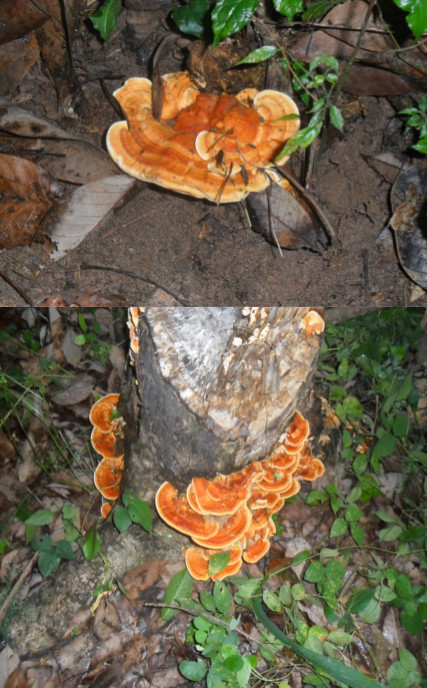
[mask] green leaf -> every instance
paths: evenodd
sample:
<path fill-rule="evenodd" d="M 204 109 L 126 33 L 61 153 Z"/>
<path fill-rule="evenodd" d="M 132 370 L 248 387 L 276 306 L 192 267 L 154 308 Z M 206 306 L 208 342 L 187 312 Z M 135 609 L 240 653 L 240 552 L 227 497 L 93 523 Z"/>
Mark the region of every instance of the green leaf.
<path fill-rule="evenodd" d="M 31 548 L 35 551 L 44 552 L 53 552 L 54 548 L 53 542 L 50 536 L 46 535 L 41 535 L 33 540 L 31 544 Z"/>
<path fill-rule="evenodd" d="M 357 420 L 361 418 L 363 413 L 363 407 L 358 398 L 353 396 L 347 396 L 343 401 L 343 408 L 346 415 L 348 419 L 352 421 Z"/>
<path fill-rule="evenodd" d="M 69 521 L 74 524 L 77 522 L 78 517 L 78 513 L 79 513 L 77 509 L 73 504 L 69 503 L 65 503 L 62 510 L 63 514 L 63 519 Z"/>
<path fill-rule="evenodd" d="M 423 621 L 417 613 L 411 614 L 405 610 L 402 611 L 400 616 L 402 624 L 407 631 L 413 635 L 421 635 L 424 630 L 424 625 Z"/>
<path fill-rule="evenodd" d="M 264 46 L 254 50 L 245 57 L 232 66 L 236 66 L 244 64 L 252 64 L 259 63 L 268 59 L 275 55 L 279 50 L 276 46 Z"/>
<path fill-rule="evenodd" d="M 270 590 L 263 590 L 263 602 L 271 611 L 276 612 L 280 612 L 282 608 L 279 596 L 274 592 Z"/>
<path fill-rule="evenodd" d="M 411 147 L 419 152 L 427 155 L 427 136 L 425 136 Z"/>
<path fill-rule="evenodd" d="M 44 550 L 40 555 L 38 562 L 38 567 L 41 575 L 45 578 L 54 572 L 58 567 L 60 563 L 61 558 L 57 552 L 54 550 L 49 552 Z"/>
<path fill-rule="evenodd" d="M 281 15 L 286 15 L 289 21 L 292 22 L 295 15 L 301 13 L 303 10 L 303 0 L 273 0 L 274 7 Z"/>
<path fill-rule="evenodd" d="M 385 542 L 390 542 L 396 539 L 400 536 L 404 529 L 398 524 L 394 524 L 390 526 L 379 531 L 379 537 L 380 541 Z"/>
<path fill-rule="evenodd" d="M 363 546 L 365 539 L 365 533 L 360 523 L 350 523 L 350 533 L 357 545 L 362 546 Z"/>
<path fill-rule="evenodd" d="M 380 459 L 388 456 L 393 453 L 396 446 L 396 438 L 390 433 L 387 432 L 378 440 L 373 449 L 372 455 L 372 459 Z"/>
<path fill-rule="evenodd" d="M 202 616 L 198 616 L 193 619 L 193 623 L 196 628 L 200 630 L 207 631 L 211 629 L 212 624 L 206 619 Z"/>
<path fill-rule="evenodd" d="M 408 650 L 404 648 L 400 648 L 398 651 L 399 657 L 400 662 L 406 671 L 414 671 L 418 668 L 418 664 L 416 659 L 412 653 Z"/>
<path fill-rule="evenodd" d="M 334 105 L 330 105 L 329 112 L 330 120 L 333 125 L 337 129 L 342 132 L 343 131 L 344 123 L 343 117 L 339 108 Z"/>
<path fill-rule="evenodd" d="M 416 39 L 418 41 L 422 35 L 427 29 L 427 5 L 425 0 L 394 0 L 395 4 L 401 9 L 409 13 L 406 20 Z"/>
<path fill-rule="evenodd" d="M 408 599 L 413 598 L 414 594 L 413 587 L 409 578 L 406 574 L 399 574 L 396 579 L 395 588 L 397 594 L 404 599 Z"/>
<path fill-rule="evenodd" d="M 152 515 L 151 510 L 148 504 L 143 500 L 139 498 L 135 498 L 129 505 L 128 508 L 128 512 L 132 522 L 136 523 L 143 527 L 147 532 L 151 532 L 152 524 Z"/>
<path fill-rule="evenodd" d="M 187 5 L 175 8 L 171 14 L 173 20 L 179 29 L 184 33 L 192 35 L 202 39 L 206 37 L 207 23 L 209 8 L 209 0 L 190 0 Z"/>
<path fill-rule="evenodd" d="M 294 600 L 298 601 L 304 599 L 306 595 L 304 585 L 301 583 L 297 583 L 291 586 L 291 593 Z"/>
<path fill-rule="evenodd" d="M 290 606 L 292 601 L 291 585 L 288 583 L 283 583 L 279 589 L 279 599 L 281 603 L 285 606 Z"/>
<path fill-rule="evenodd" d="M 85 557 L 88 562 L 92 561 L 99 552 L 101 547 L 101 538 L 99 534 L 93 526 L 87 533 L 84 539 L 81 539 L 79 542 Z"/>
<path fill-rule="evenodd" d="M 117 26 L 117 17 L 121 8 L 121 0 L 106 0 L 97 11 L 92 14 L 90 18 L 94 27 L 100 34 L 103 39 L 107 40 L 112 32 Z M 75 342 L 77 344 L 76 339 Z"/>
<path fill-rule="evenodd" d="M 310 554 L 309 550 L 305 549 L 294 556 L 293 560 L 292 558 L 291 566 L 295 566 L 305 561 L 309 558 Z"/>
<path fill-rule="evenodd" d="M 217 610 L 221 613 L 225 614 L 229 609 L 231 605 L 231 595 L 226 585 L 222 581 L 216 580 L 214 586 L 213 593 Z"/>
<path fill-rule="evenodd" d="M 173 575 L 166 589 L 164 599 L 164 604 L 175 604 L 178 598 L 190 598 L 193 588 L 193 580 L 186 568 L 184 568 Z M 161 614 L 161 619 L 165 622 L 180 611 L 178 610 L 167 608 L 163 608 Z"/>
<path fill-rule="evenodd" d="M 350 503 L 347 507 L 344 514 L 345 520 L 349 523 L 353 523 L 360 520 L 360 519 L 363 514 L 362 510 L 354 503 Z"/>
<path fill-rule="evenodd" d="M 343 631 L 338 630 L 334 631 L 331 631 L 328 636 L 329 641 L 339 645 L 344 645 L 353 641 L 353 637 L 352 634 Z"/>
<path fill-rule="evenodd" d="M 207 611 L 214 612 L 216 608 L 215 601 L 212 593 L 209 593 L 203 590 L 201 590 L 199 595 L 200 597 L 200 601 Z"/>
<path fill-rule="evenodd" d="M 223 551 L 225 552 L 218 552 L 214 554 L 209 558 L 208 571 L 210 576 L 214 575 L 224 570 L 229 562 L 230 556 L 229 552 Z"/>
<path fill-rule="evenodd" d="M 184 678 L 195 682 L 203 680 L 207 672 L 207 667 L 204 661 L 200 659 L 196 661 L 184 661 L 179 664 L 179 669 Z"/>
<path fill-rule="evenodd" d="M 347 523 L 344 518 L 340 517 L 333 522 L 330 532 L 330 537 L 338 537 L 344 535 L 347 531 L 348 527 Z"/>
<path fill-rule="evenodd" d="M 78 346 L 83 346 L 86 342 L 86 338 L 84 334 L 78 334 L 74 339 L 74 344 L 76 344 Z"/>
<path fill-rule="evenodd" d="M 212 26 L 214 34 L 214 39 L 212 47 L 215 47 L 220 40 L 235 33 L 244 27 L 251 19 L 259 3 L 259 0 L 218 0 L 215 5 L 212 12 Z"/>
<path fill-rule="evenodd" d="M 394 420 L 392 430 L 394 435 L 402 439 L 406 438 L 408 434 L 409 428 L 409 417 L 405 415 L 398 415 Z"/>
<path fill-rule="evenodd" d="M 69 541 L 65 539 L 56 542 L 55 549 L 58 555 L 63 559 L 71 560 L 76 556 Z"/>
<path fill-rule="evenodd" d="M 120 507 L 116 507 L 113 513 L 113 518 L 114 524 L 120 533 L 124 532 L 131 526 L 132 520 L 126 507 L 118 506 Z"/>
<path fill-rule="evenodd" d="M 46 525 L 51 523 L 53 519 L 53 512 L 49 509 L 42 509 L 35 512 L 25 521 L 26 525 L 33 525 L 37 526 Z"/>
<path fill-rule="evenodd" d="M 86 332 L 88 328 L 83 315 L 81 312 L 79 312 L 78 317 L 78 322 L 81 329 L 84 334 Z"/>
<path fill-rule="evenodd" d="M 374 595 L 374 591 L 370 589 L 361 587 L 356 589 L 356 590 L 350 599 L 347 603 L 346 607 L 347 611 L 353 614 L 355 613 L 359 613 L 365 609 L 372 600 Z"/>
<path fill-rule="evenodd" d="M 304 575 L 305 580 L 309 582 L 314 582 L 316 583 L 324 580 L 325 576 L 325 569 L 323 565 L 318 561 L 313 561 L 309 566 L 306 571 Z"/>

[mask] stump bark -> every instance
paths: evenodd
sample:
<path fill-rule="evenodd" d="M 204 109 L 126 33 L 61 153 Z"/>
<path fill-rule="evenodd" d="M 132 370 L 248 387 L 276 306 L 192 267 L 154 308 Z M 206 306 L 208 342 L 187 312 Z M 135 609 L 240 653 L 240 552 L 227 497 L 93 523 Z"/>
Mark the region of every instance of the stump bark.
<path fill-rule="evenodd" d="M 160 484 L 167 479 L 183 490 L 195 475 L 210 478 L 217 473 L 230 473 L 267 454 L 272 450 L 297 408 L 309 418 L 310 394 L 320 346 L 320 338 L 305 331 L 301 323 L 309 308 L 262 308 L 242 309 L 234 308 L 151 308 L 138 318 L 139 350 L 122 385 L 119 408 L 125 419 L 125 469 L 122 488 L 132 490 L 151 503 Z M 80 554 L 75 560 L 63 564 L 55 575 L 43 582 L 12 620 L 9 631 L 9 644 L 24 657 L 42 655 L 60 640 L 77 612 L 91 604 L 93 590 L 102 580 L 105 568 L 99 557 L 88 564 Z M 120 535 L 109 520 L 101 526 L 102 551 L 112 575 L 119 580 L 130 570 L 150 560 L 161 558 L 172 562 L 182 558 L 181 548 L 188 540 L 156 519 L 150 536 L 136 526 Z"/>

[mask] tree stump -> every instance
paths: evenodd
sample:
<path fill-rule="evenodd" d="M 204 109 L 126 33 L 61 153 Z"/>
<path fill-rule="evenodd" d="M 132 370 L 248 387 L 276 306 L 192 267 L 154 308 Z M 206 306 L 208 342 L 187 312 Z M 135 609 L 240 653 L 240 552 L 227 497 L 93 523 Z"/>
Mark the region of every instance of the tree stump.
<path fill-rule="evenodd" d="M 152 308 L 139 315 L 134 349 L 139 349 L 122 385 L 119 408 L 124 418 L 125 469 L 122 488 L 132 490 L 151 503 L 160 484 L 167 479 L 182 490 L 196 476 L 211 478 L 218 473 L 230 473 L 266 456 L 274 447 L 296 409 L 307 415 L 313 376 L 320 348 L 320 338 L 309 330 L 305 321 L 309 308 Z M 88 564 L 79 553 L 75 560 L 63 563 L 56 573 L 41 584 L 38 591 L 23 603 L 22 609 L 11 621 L 8 642 L 23 657 L 42 655 L 60 640 L 77 612 L 90 605 L 94 588 L 102 581 L 104 566 L 99 557 Z M 119 534 L 108 519 L 101 527 L 102 551 L 112 574 L 119 580 L 131 569 L 157 558 L 174 561 L 182 558 L 182 546 L 189 539 L 171 530 L 157 518 L 150 536 L 134 525 L 125 533 Z M 135 318 L 137 309 L 131 310 Z"/>
<path fill-rule="evenodd" d="M 184 488 L 194 476 L 211 478 L 217 473 L 231 473 L 268 454 L 273 448 L 297 408 L 304 413 L 307 406 L 321 341 L 315 334 L 308 334 L 301 323 L 309 308 L 196 308 L 151 308 L 138 320 L 139 352 L 135 359 L 135 370 L 140 405 L 125 403 L 130 414 L 125 413 L 126 427 L 138 428 L 138 438 L 126 433 L 131 442 L 127 444 L 124 485 L 151 497 L 164 480 L 172 481 L 177 487 Z"/>

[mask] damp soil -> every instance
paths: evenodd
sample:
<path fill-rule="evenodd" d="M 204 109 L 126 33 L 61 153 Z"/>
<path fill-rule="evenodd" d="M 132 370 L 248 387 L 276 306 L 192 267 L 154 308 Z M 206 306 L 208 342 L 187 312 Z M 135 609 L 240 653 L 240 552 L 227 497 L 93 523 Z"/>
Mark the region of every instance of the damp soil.
<path fill-rule="evenodd" d="M 94 230 L 82 244 L 55 263 L 43 244 L 14 248 L 0 253 L 0 268 L 16 282 L 36 306 L 48 299 L 62 298 L 69 305 L 115 305 L 128 304 L 208 306 L 259 303 L 275 305 L 358 305 L 375 306 L 410 305 L 415 287 L 399 265 L 391 232 L 387 228 L 392 213 L 390 195 L 394 167 L 380 165 L 376 157 L 387 152 L 402 164 L 409 161 L 410 138 L 403 136 L 402 120 L 395 114 L 407 104 L 408 96 L 375 97 L 342 95 L 340 103 L 345 117 L 344 133 L 328 129 L 317 151 L 308 189 L 329 219 L 337 239 L 318 253 L 305 249 L 281 251 L 249 226 L 243 204 L 216 205 L 207 201 L 193 199 L 139 181 L 129 197 Z M 150 58 L 158 42 L 170 29 L 163 20 L 171 9 L 164 4 L 147 11 L 127 10 L 120 15 L 119 25 L 107 44 L 102 44 L 83 22 L 73 46 L 75 64 L 89 105 L 89 116 L 68 118 L 64 125 L 102 143 L 108 126 L 119 118 L 105 94 L 120 86 L 128 76 L 150 76 Z M 19 87 L 19 101 L 37 115 L 55 118 L 55 93 L 49 80 L 36 68 L 31 69 Z M 177 71 L 185 66 L 186 50 L 179 37 L 161 66 L 162 72 Z M 0 305 L 23 305 L 22 295 L 0 279 Z M 293 174 L 300 175 L 303 160 L 297 153 L 293 157 Z M 417 300 L 415 305 L 427 305 L 425 292 Z"/>

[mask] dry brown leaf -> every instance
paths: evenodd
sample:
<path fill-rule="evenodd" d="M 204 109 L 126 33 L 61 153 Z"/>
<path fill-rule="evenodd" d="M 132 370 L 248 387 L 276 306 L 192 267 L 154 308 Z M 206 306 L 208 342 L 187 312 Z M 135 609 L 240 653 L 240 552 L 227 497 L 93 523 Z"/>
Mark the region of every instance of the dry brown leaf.
<path fill-rule="evenodd" d="M 0 97 L 0 130 L 20 136 L 26 136 L 32 138 L 37 138 L 42 137 L 58 139 L 76 139 L 77 137 L 65 131 L 54 123 L 34 115 L 24 109 L 12 104 L 4 98 Z"/>
<path fill-rule="evenodd" d="M 57 204 L 46 217 L 42 228 L 58 248 L 50 257 L 55 261 L 80 244 L 107 216 L 123 199 L 127 192 L 137 184 L 137 180 L 125 175 L 115 175 L 83 186 L 74 191 L 63 201 Z"/>
<path fill-rule="evenodd" d="M 29 70 L 39 57 L 39 48 L 37 40 L 33 34 L 12 41 L 0 46 L 0 94 L 5 95 L 11 95 Z"/>
<path fill-rule="evenodd" d="M 42 138 L 30 139 L 26 137 L 7 136 L 0 136 L 0 145 L 8 154 L 21 155 L 35 163 L 42 161 L 43 168 L 56 179 L 76 184 L 84 184 L 116 174 L 118 168 L 106 152 L 89 142 L 75 139 L 71 140 L 64 131 L 65 137 L 61 139 Z"/>
<path fill-rule="evenodd" d="M 318 252 L 320 248 L 319 240 L 320 236 L 318 223 L 304 201 L 296 195 L 296 192 L 286 190 L 277 184 L 273 183 L 263 192 L 250 195 L 245 201 L 251 225 L 256 232 L 260 233 L 270 242 L 276 244 L 276 238 L 278 244 L 283 248 L 289 249 L 308 248 Z"/>
<path fill-rule="evenodd" d="M 81 86 L 71 63 L 70 52 L 75 28 L 79 19 L 82 0 L 43 0 L 43 7 L 49 18 L 36 32 L 42 58 L 51 75 L 57 91 L 59 104 L 64 104 L 65 99 L 69 98 L 69 105 L 73 102 L 84 107 L 85 100 Z"/>
<path fill-rule="evenodd" d="M 403 170 L 398 176 L 391 192 L 391 199 L 393 214 L 390 224 L 394 231 L 396 249 L 401 266 L 406 273 L 413 281 L 424 289 L 427 289 L 427 240 L 426 236 L 427 216 L 427 200 L 426 196 L 427 182 L 427 170 L 418 171 L 414 166 Z"/>
<path fill-rule="evenodd" d="M 42 168 L 27 160 L 4 154 L 0 154 L 0 194 L 2 201 L 0 208 L 0 248 L 4 249 L 29 244 L 33 241 L 44 216 L 53 203 L 52 184 L 49 176 Z"/>
<path fill-rule="evenodd" d="M 60 389 L 51 396 L 52 401 L 56 404 L 63 406 L 67 406 L 77 404 L 85 400 L 90 396 L 95 385 L 95 380 L 93 376 L 82 374 L 75 382 L 65 389 Z"/>
<path fill-rule="evenodd" d="M 43 10 L 43 0 L 36 3 L 32 0 L 2 0 L 1 7 L 0 38 L 0 44 L 6 43 L 20 37 L 24 36 L 28 33 L 38 28 L 47 20 L 48 16 Z"/>

